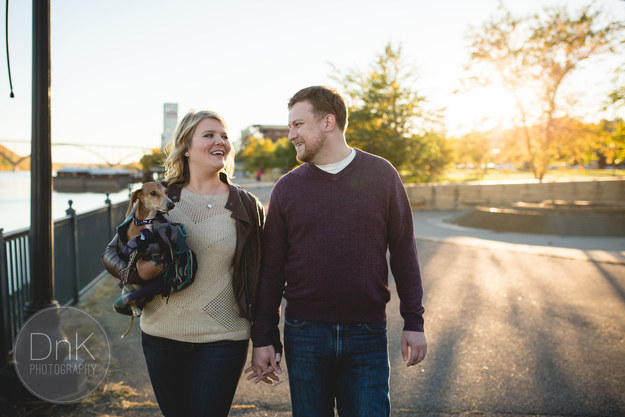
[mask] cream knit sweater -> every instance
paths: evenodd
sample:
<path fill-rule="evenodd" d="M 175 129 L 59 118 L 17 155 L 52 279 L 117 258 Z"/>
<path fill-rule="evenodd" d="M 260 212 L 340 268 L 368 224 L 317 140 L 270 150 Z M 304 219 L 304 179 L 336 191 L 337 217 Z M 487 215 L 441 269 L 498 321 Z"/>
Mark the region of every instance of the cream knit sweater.
<path fill-rule="evenodd" d="M 229 193 L 207 196 L 193 193 L 183 188 L 180 200 L 169 214 L 170 221 L 184 224 L 188 230 L 187 244 L 197 257 L 197 269 L 195 280 L 189 287 L 170 295 L 169 300 L 158 295 L 150 302 L 146 304 L 141 317 L 141 328 L 146 334 L 187 342 L 200 343 L 227 340 L 244 340 L 250 338 L 250 324 L 248 320 L 239 316 L 239 309 L 234 295 L 232 282 L 233 270 L 233 260 L 236 244 L 236 222 L 231 216 L 231 212 L 225 208 Z M 208 208 L 209 202 L 213 207 Z"/>

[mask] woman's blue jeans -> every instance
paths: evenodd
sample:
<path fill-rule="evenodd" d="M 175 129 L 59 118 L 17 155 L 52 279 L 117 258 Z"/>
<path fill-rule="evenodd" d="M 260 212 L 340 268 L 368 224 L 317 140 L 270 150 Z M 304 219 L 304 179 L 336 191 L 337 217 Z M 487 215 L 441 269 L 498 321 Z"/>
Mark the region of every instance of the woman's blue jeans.
<path fill-rule="evenodd" d="M 375 324 L 334 324 L 306 322 L 285 317 L 284 339 L 293 414 L 294 417 L 334 417 L 335 400 L 339 417 L 381 417 L 390 415 L 389 379 L 390 371 L 385 323 Z"/>
<path fill-rule="evenodd" d="M 166 417 L 209 416 L 228 416 L 233 397 L 247 357 L 248 341 L 223 341 L 211 343 L 190 343 L 152 336 L 142 332 L 142 345 L 152 386 L 161 411 Z"/>

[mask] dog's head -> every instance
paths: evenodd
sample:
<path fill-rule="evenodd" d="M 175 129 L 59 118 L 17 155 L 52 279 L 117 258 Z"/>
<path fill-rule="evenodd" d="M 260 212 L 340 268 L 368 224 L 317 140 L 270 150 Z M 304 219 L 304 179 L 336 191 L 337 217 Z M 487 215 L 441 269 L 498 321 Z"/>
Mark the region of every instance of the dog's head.
<path fill-rule="evenodd" d="M 159 211 L 165 213 L 173 209 L 174 204 L 167 195 L 167 190 L 161 183 L 153 182 L 147 182 L 142 185 L 142 187 L 134 191 L 131 196 L 126 216 L 128 216 L 132 210 L 133 206 L 137 203 L 137 207 L 135 210 L 135 217 L 142 219 L 140 220 L 154 218 Z"/>

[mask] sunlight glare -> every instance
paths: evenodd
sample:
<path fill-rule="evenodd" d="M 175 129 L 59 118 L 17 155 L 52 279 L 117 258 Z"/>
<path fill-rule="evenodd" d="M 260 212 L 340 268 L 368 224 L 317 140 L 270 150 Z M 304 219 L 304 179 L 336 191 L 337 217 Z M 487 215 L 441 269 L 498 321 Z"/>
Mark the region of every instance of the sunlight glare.
<path fill-rule="evenodd" d="M 457 93 L 451 100 L 445 116 L 449 134 L 454 135 L 461 135 L 473 131 L 485 131 L 497 127 L 508 128 L 513 126 L 518 114 L 513 95 L 501 86 L 493 84 L 488 86 L 474 89 L 470 91 Z"/>

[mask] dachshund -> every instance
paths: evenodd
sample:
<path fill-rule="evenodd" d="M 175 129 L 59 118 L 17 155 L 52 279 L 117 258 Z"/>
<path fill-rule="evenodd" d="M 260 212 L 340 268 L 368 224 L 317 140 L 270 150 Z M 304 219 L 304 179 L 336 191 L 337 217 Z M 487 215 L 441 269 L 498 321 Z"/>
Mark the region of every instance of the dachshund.
<path fill-rule="evenodd" d="M 125 238 L 126 245 L 124 249 L 129 258 L 134 261 L 131 266 L 136 265 L 137 257 L 150 259 L 148 254 L 142 252 L 137 246 L 129 247 L 128 243 L 138 240 L 148 241 L 153 231 L 153 223 L 159 213 L 166 213 L 174 208 L 174 204 L 168 196 L 165 186 L 156 182 L 147 182 L 131 194 L 124 224 L 128 225 Z M 140 317 L 142 313 L 141 307 L 147 301 L 145 297 L 126 301 L 130 294 L 140 290 L 143 287 L 123 281 L 122 295 L 119 299 L 124 299 L 123 308 L 131 311 L 131 319 L 129 327 L 122 337 L 126 336 L 129 332 L 135 317 Z M 157 263 L 156 267 L 163 273 L 164 263 Z M 161 252 L 168 248 L 160 247 Z M 115 306 L 118 309 L 117 302 Z"/>

